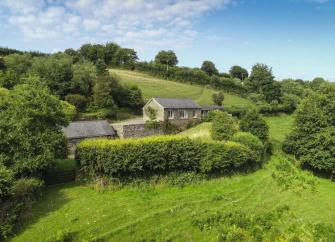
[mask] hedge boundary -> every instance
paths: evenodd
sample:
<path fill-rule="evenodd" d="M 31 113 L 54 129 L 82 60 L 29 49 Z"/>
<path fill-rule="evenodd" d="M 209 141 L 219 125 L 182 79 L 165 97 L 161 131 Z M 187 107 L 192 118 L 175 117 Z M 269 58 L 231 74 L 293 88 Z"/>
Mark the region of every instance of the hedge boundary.
<path fill-rule="evenodd" d="M 158 136 L 138 139 L 117 140 L 99 139 L 82 141 L 78 146 L 76 152 L 76 160 L 82 172 L 94 177 L 106 175 L 116 177 L 146 175 L 167 173 L 175 171 L 182 172 L 192 171 L 202 173 L 226 172 L 241 171 L 254 166 L 260 163 L 253 151 L 246 146 L 236 142 L 204 142 L 187 138 L 172 136 Z"/>

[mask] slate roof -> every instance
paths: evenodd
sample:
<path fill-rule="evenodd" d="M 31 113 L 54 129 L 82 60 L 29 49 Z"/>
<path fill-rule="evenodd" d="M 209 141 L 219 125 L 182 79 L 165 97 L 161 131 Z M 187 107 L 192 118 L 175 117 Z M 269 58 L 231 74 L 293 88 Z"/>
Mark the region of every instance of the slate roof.
<path fill-rule="evenodd" d="M 202 110 L 207 111 L 219 110 L 223 110 L 224 108 L 223 106 L 215 105 L 207 105 L 209 106 L 204 106 L 203 105 Z"/>
<path fill-rule="evenodd" d="M 98 137 L 111 136 L 115 136 L 116 134 L 115 130 L 114 130 L 106 120 L 95 120 L 91 121 L 79 121 L 71 122 L 68 127 L 63 127 L 62 130 L 67 138 L 70 139 L 91 138 Z"/>
<path fill-rule="evenodd" d="M 200 109 L 201 107 L 191 99 L 181 99 L 163 98 L 155 97 L 154 99 L 162 106 L 165 108 L 172 109 L 180 109 L 178 108 L 187 109 Z"/>

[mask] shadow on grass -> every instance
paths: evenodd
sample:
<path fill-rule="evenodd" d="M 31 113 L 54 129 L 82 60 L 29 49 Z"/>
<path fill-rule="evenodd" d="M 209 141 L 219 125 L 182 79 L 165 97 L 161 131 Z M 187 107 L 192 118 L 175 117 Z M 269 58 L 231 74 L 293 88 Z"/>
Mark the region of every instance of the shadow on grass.
<path fill-rule="evenodd" d="M 23 220 L 17 226 L 15 234 L 16 235 L 12 237 L 18 236 L 28 229 L 36 223 L 41 219 L 45 217 L 49 214 L 60 209 L 62 207 L 69 202 L 69 200 L 66 195 L 64 190 L 72 188 L 78 186 L 77 184 L 73 183 L 68 183 L 66 184 L 47 186 L 43 192 L 42 196 L 23 212 L 20 219 Z M 52 232 L 49 236 L 53 236 Z"/>

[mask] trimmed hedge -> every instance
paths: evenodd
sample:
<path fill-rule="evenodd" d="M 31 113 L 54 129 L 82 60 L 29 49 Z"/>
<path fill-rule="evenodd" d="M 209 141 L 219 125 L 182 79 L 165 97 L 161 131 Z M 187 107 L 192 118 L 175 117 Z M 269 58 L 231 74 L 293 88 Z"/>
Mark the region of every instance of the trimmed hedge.
<path fill-rule="evenodd" d="M 84 141 L 79 144 L 76 151 L 76 159 L 83 172 L 95 176 L 103 175 L 116 176 L 130 175 L 130 176 L 166 173 L 174 171 L 215 172 L 228 172 L 243 169 L 243 167 L 250 167 L 258 163 L 255 154 L 245 145 L 233 142 L 221 143 L 223 142 L 215 142 L 205 143 L 198 140 L 193 140 L 186 138 L 170 136 L 161 136 L 138 139 L 120 140 L 109 140 L 105 139 L 91 140 Z"/>
<path fill-rule="evenodd" d="M 256 154 L 256 159 L 261 163 L 266 152 L 265 148 L 261 140 L 256 136 L 250 133 L 246 132 L 238 132 L 233 136 L 232 141 L 240 143 L 246 146 Z"/>

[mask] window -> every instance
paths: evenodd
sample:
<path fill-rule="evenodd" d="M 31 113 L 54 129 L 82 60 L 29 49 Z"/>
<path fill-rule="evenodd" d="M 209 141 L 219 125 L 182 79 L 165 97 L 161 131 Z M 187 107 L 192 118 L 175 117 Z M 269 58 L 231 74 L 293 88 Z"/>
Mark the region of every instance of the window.
<path fill-rule="evenodd" d="M 168 110 L 168 119 L 173 119 L 174 118 L 174 114 L 173 110 Z"/>
<path fill-rule="evenodd" d="M 187 119 L 188 117 L 187 118 L 187 114 L 186 110 L 179 110 L 179 118 L 182 119 Z"/>
<path fill-rule="evenodd" d="M 197 118 L 197 114 L 195 110 L 193 110 L 193 118 Z"/>

